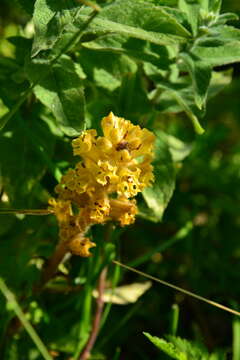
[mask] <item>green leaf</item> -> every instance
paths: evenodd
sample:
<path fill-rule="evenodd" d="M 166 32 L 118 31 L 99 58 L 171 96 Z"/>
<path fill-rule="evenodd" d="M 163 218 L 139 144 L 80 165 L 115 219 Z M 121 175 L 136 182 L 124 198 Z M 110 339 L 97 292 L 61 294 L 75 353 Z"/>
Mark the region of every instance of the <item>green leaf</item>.
<path fill-rule="evenodd" d="M 209 3 L 209 11 L 215 13 L 213 14 L 217 14 L 217 16 L 220 12 L 222 4 L 222 0 L 210 0 Z"/>
<path fill-rule="evenodd" d="M 173 344 L 155 336 L 153 336 L 146 332 L 143 332 L 143 333 L 155 346 L 173 359 L 178 360 L 187 360 L 187 354 L 186 356 L 183 352 L 179 352 L 179 351 Z"/>
<path fill-rule="evenodd" d="M 174 136 L 162 132 L 162 136 L 166 141 L 169 147 L 169 150 L 171 154 L 173 162 L 180 162 L 184 160 L 190 153 L 192 149 L 192 145 L 190 144 L 185 143 L 179 139 Z"/>
<path fill-rule="evenodd" d="M 126 56 L 117 54 L 112 54 L 110 55 L 108 51 L 98 51 L 90 49 L 82 48 L 80 49 L 78 60 L 87 76 L 88 81 L 92 81 L 95 86 L 103 88 L 111 92 L 120 87 L 122 80 L 125 75 L 129 73 L 136 72 L 137 66 L 133 61 Z"/>
<path fill-rule="evenodd" d="M 166 337 L 168 341 L 169 340 L 171 344 L 175 346 L 175 347 L 180 353 L 185 355 L 186 359 L 203 360 L 209 360 L 209 355 L 204 345 L 188 341 L 188 340 L 178 337 L 170 335 L 166 336 Z"/>
<path fill-rule="evenodd" d="M 215 39 L 217 40 L 222 44 L 229 42 L 238 40 L 239 42 L 240 40 L 240 30 L 232 26 L 226 25 L 218 25 L 212 29 L 211 37 L 210 39 Z M 205 41 L 212 41 L 208 38 Z M 199 43 L 202 45 L 204 45 L 204 42 Z"/>
<path fill-rule="evenodd" d="M 172 6 L 176 6 L 178 1 L 179 0 L 145 0 L 145 2 L 155 3 L 153 4 L 157 5 Z"/>
<path fill-rule="evenodd" d="M 184 12 L 186 15 L 187 19 L 192 31 L 194 37 L 196 36 L 198 32 L 199 20 L 199 15 L 200 7 L 199 3 L 195 2 L 189 2 L 186 0 L 179 0 L 178 5 L 180 10 Z"/>
<path fill-rule="evenodd" d="M 218 66 L 239 62 L 240 60 L 240 42 L 238 41 L 231 41 L 233 42 L 228 42 L 225 44 L 218 46 L 195 46 L 192 51 L 193 54 L 198 57 L 209 66 Z"/>
<path fill-rule="evenodd" d="M 232 71 L 230 68 L 230 70 L 222 72 L 217 72 L 213 71 L 212 74 L 211 80 L 208 93 L 208 99 L 209 99 L 215 96 L 220 92 L 228 85 L 231 83 L 232 79 Z"/>
<path fill-rule="evenodd" d="M 143 62 L 148 62 L 153 64 L 159 68 L 168 69 L 168 66 L 174 61 L 170 57 L 166 47 L 159 45 L 149 43 L 140 39 L 130 38 L 123 35 L 111 34 L 103 37 L 99 37 L 96 41 L 91 41 L 82 43 L 82 47 L 98 51 L 100 55 L 102 51 L 107 51 L 116 54 L 122 54 L 127 55 L 135 60 Z"/>
<path fill-rule="evenodd" d="M 33 21 L 34 23 L 35 33 L 32 51 L 32 56 L 36 56 L 40 51 L 44 50 L 51 49 L 63 31 L 66 24 L 71 23 L 73 19 L 73 14 L 75 14 L 79 6 L 71 0 L 50 0 L 52 1 L 44 0 L 36 0 L 34 8 Z"/>
<path fill-rule="evenodd" d="M 151 104 L 148 98 L 147 93 L 146 84 L 145 84 L 140 71 L 135 71 L 133 72 L 125 73 L 122 79 L 122 84 L 119 93 L 118 106 L 118 110 L 119 114 L 124 117 L 132 120 L 136 122 L 140 122 L 143 117 L 148 115 L 151 112 L 152 108 Z"/>
<path fill-rule="evenodd" d="M 51 110 L 65 134 L 72 136 L 76 136 L 85 126 L 85 101 L 83 85 L 81 76 L 82 72 L 78 65 L 73 62 L 67 55 L 63 55 L 51 69 L 47 77 L 43 77 L 34 88 L 34 92 L 37 98 L 46 106 Z M 34 66 L 27 71 L 31 80 L 34 81 L 34 76 L 36 76 L 36 68 Z M 48 64 L 43 64 L 40 68 L 43 73 L 47 70 Z"/>
<path fill-rule="evenodd" d="M 153 163 L 155 180 L 152 186 L 147 188 L 143 192 L 143 196 L 148 206 L 152 213 L 151 217 L 153 221 L 160 221 L 167 206 L 172 196 L 175 186 L 175 176 L 176 174 L 170 151 L 167 143 L 164 137 L 161 132 L 157 132 L 156 134 L 155 155 L 155 159 Z"/>
<path fill-rule="evenodd" d="M 32 208 L 33 204 L 36 199 L 34 188 L 39 182 L 49 166 L 49 163 L 46 162 L 46 156 L 50 157 L 53 152 L 55 140 L 48 128 L 43 122 L 38 119 L 25 120 L 18 117 L 14 123 L 14 128 L 3 133 L 0 144 L 0 150 L 1 154 L 5 154 L 1 159 L 2 184 L 5 192 L 8 196 L 11 207 L 22 208 Z"/>
<path fill-rule="evenodd" d="M 219 15 L 216 22 L 218 26 L 219 25 L 221 24 L 223 25 L 228 22 L 231 21 L 236 21 L 240 18 L 239 17 L 237 14 L 233 13 L 226 13 Z"/>
<path fill-rule="evenodd" d="M 204 130 L 199 122 L 198 117 L 204 113 L 200 113 L 199 109 L 195 106 L 194 101 L 194 97 L 192 89 L 193 88 L 188 86 L 184 87 L 184 84 L 170 84 L 163 82 L 157 82 L 158 89 L 151 94 L 151 98 L 156 97 L 156 93 L 161 89 L 165 90 L 160 95 L 156 100 L 155 103 L 158 104 L 157 109 L 163 112 L 173 112 L 177 113 L 183 111 L 184 111 L 191 121 L 196 132 L 196 133 L 201 135 L 204 131 Z"/>
<path fill-rule="evenodd" d="M 211 76 L 211 69 L 209 65 L 205 62 L 201 61 L 201 60 L 190 53 L 184 53 L 180 54 L 181 59 L 182 58 L 186 65 L 188 69 L 189 73 L 191 77 L 194 90 L 194 94 L 195 102 L 199 109 L 201 109 L 205 106 L 207 97 L 207 93 L 210 82 Z"/>
<path fill-rule="evenodd" d="M 102 35 L 116 33 L 121 35 L 125 35 L 139 39 L 146 40 L 159 45 L 173 45 L 177 43 L 185 42 L 186 38 L 190 36 L 189 32 L 180 24 L 174 16 L 165 11 L 163 7 L 153 5 L 142 1 L 123 0 L 119 0 L 104 8 L 91 24 L 85 32 L 89 34 L 92 33 Z M 75 24 L 78 28 L 88 17 L 89 11 L 81 12 L 76 19 Z"/>
<path fill-rule="evenodd" d="M 170 341 L 166 341 L 162 339 L 155 336 L 152 336 L 148 333 L 144 332 L 143 334 L 159 349 L 172 358 L 172 359 L 179 360 L 226 360 L 225 352 L 219 351 L 215 353 L 209 354 L 204 346 L 200 344 L 196 343 L 192 343 L 182 338 L 169 335 L 165 337 Z"/>

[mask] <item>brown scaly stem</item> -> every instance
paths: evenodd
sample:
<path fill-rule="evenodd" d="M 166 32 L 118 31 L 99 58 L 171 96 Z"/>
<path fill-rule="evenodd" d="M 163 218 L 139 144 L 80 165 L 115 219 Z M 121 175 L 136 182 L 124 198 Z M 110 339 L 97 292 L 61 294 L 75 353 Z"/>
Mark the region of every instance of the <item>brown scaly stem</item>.
<path fill-rule="evenodd" d="M 61 262 L 68 251 L 68 249 L 67 242 L 61 241 L 60 241 L 56 247 L 55 251 L 52 255 L 48 260 L 46 266 L 43 270 L 42 276 L 41 278 L 40 285 L 36 288 L 37 292 L 41 291 L 48 281 L 53 278 L 53 277 L 57 271 L 58 266 Z"/>
<path fill-rule="evenodd" d="M 91 351 L 96 341 L 98 334 L 100 326 L 101 318 L 104 305 L 103 296 L 104 289 L 105 287 L 105 283 L 107 272 L 107 268 L 104 268 L 101 273 L 99 278 L 98 287 L 98 296 L 97 300 L 95 316 L 94 317 L 92 326 L 92 330 L 86 345 L 81 354 L 78 360 L 87 360 L 90 356 Z"/>

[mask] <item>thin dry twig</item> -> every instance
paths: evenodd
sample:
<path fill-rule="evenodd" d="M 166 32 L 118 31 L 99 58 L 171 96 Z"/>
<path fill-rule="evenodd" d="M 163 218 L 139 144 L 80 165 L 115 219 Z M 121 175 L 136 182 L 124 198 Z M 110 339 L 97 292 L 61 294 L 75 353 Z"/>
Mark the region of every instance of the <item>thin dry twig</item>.
<path fill-rule="evenodd" d="M 227 307 L 221 304 L 203 297 L 197 294 L 193 293 L 192 292 L 177 286 L 165 281 L 152 276 L 147 274 L 132 267 L 126 265 L 118 261 L 113 260 L 112 262 L 117 265 L 128 270 L 136 273 L 142 276 L 169 287 L 175 290 L 185 294 L 192 297 L 209 304 L 227 312 L 231 313 L 235 315 L 240 316 L 240 312 L 237 311 L 233 309 Z"/>
<path fill-rule="evenodd" d="M 7 215 L 5 214 L 12 215 L 18 214 L 31 215 L 41 216 L 53 214 L 53 210 L 47 209 L 6 209 L 2 208 L 4 209 L 0 209 L 0 215 Z"/>

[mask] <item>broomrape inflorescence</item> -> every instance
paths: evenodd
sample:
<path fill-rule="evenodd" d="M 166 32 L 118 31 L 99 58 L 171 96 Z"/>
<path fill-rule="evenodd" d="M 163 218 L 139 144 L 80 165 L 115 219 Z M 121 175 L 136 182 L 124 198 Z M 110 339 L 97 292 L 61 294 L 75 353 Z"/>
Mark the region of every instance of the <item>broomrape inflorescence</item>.
<path fill-rule="evenodd" d="M 117 221 L 123 226 L 133 223 L 137 212 L 136 202 L 133 198 L 146 187 L 154 181 L 152 161 L 153 157 L 153 148 L 155 137 L 148 129 L 142 129 L 137 125 L 133 125 L 130 121 L 117 117 L 111 112 L 108 116 L 103 118 L 101 124 L 104 136 L 98 136 L 95 129 L 82 132 L 80 136 L 72 141 L 73 153 L 81 158 L 74 168 L 69 170 L 62 178 L 55 190 L 58 195 L 57 199 L 53 198 L 49 200 L 50 207 L 57 217 L 60 229 L 60 240 L 66 243 L 69 251 L 79 256 L 87 257 L 91 255 L 89 249 L 96 245 L 84 236 L 91 225 L 103 223 L 110 221 Z"/>

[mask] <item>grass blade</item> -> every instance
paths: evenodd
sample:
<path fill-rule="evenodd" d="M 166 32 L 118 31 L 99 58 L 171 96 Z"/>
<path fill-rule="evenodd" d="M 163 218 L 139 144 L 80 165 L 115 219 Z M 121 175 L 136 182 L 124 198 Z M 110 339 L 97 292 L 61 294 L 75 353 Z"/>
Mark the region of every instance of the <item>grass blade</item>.
<path fill-rule="evenodd" d="M 11 304 L 13 310 L 21 322 L 23 326 L 28 333 L 32 340 L 35 344 L 42 356 L 45 360 L 53 360 L 44 344 L 29 321 L 27 319 L 21 308 L 16 300 L 14 295 L 9 289 L 2 278 L 0 278 L 0 290 L 6 299 L 9 304 Z"/>

